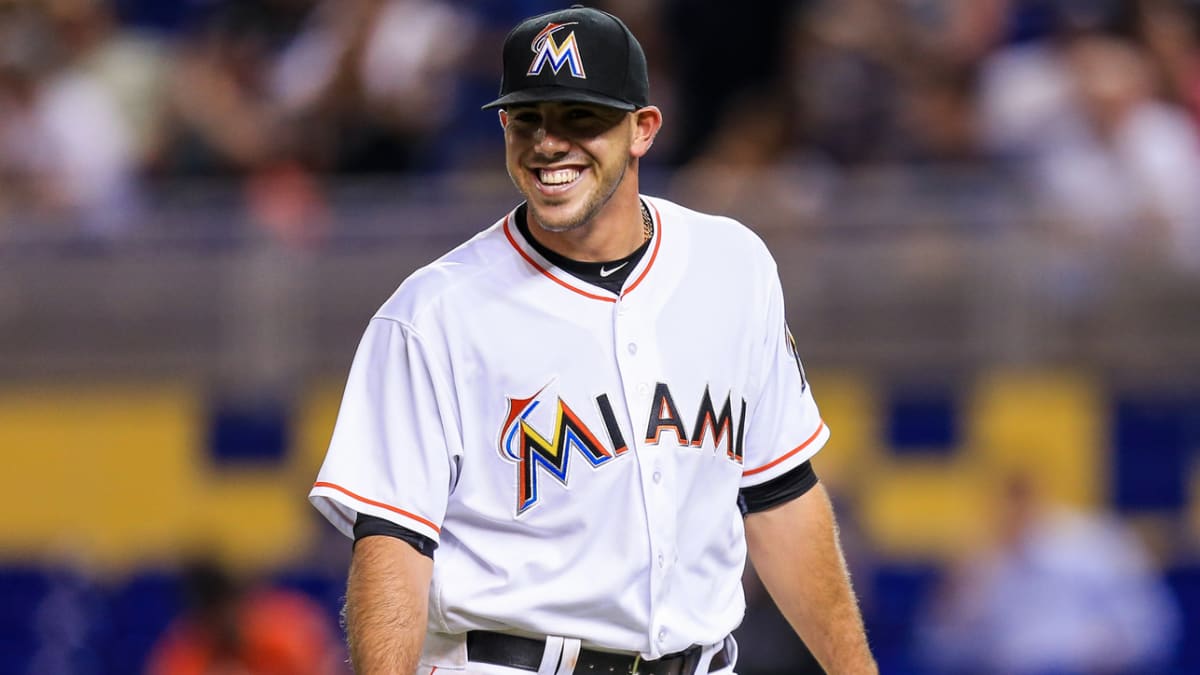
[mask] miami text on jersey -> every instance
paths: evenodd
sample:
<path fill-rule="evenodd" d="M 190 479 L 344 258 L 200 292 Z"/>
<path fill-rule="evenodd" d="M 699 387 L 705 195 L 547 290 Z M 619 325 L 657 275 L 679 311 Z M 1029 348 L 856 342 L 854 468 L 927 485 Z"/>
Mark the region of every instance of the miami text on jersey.
<path fill-rule="evenodd" d="M 596 396 L 595 403 L 611 446 L 611 451 L 568 404 L 560 398 L 556 398 L 552 432 L 548 438 L 536 430 L 528 419 L 540 404 L 545 386 L 529 398 L 508 398 L 508 412 L 499 437 L 499 456 L 517 466 L 517 494 L 516 515 L 521 515 L 538 504 L 538 467 L 548 473 L 564 486 L 568 486 L 571 449 L 576 450 L 594 469 L 626 453 L 628 449 L 607 394 Z M 735 422 L 732 412 L 731 396 L 727 395 L 718 414 L 707 386 L 689 435 L 667 384 L 658 382 L 651 404 L 645 441 L 647 445 L 659 445 L 665 432 L 672 432 L 680 446 L 702 447 L 706 437 L 711 437 L 714 450 L 724 445 L 727 458 L 739 464 L 743 462 L 743 445 L 746 402 L 741 399 L 739 416 Z"/>
<path fill-rule="evenodd" d="M 551 22 L 535 36 L 531 44 L 531 48 L 535 55 L 527 72 L 528 77 L 538 75 L 546 65 L 550 65 L 554 73 L 558 73 L 564 64 L 568 65 L 572 76 L 576 78 L 586 79 L 586 76 L 574 32 L 570 32 L 560 45 L 556 42 L 554 33 L 577 22 L 558 24 Z"/>
<path fill-rule="evenodd" d="M 690 436 L 679 413 L 669 388 L 665 383 L 658 383 L 653 397 L 645 439 L 648 444 L 659 445 L 664 430 L 672 432 L 681 446 L 702 447 L 706 433 L 711 434 L 714 448 L 719 448 L 723 441 L 726 446 L 726 454 L 729 459 L 741 464 L 743 460 L 744 425 L 747 401 L 741 399 L 739 416 L 735 427 L 732 415 L 731 397 L 727 395 L 719 415 L 715 410 L 709 389 L 706 385 Z"/>

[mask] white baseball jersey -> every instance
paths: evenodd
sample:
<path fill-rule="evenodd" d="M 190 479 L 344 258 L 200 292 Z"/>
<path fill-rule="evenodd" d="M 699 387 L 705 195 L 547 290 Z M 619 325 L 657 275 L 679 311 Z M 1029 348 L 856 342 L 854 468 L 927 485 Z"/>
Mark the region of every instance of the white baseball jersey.
<path fill-rule="evenodd" d="M 358 512 L 389 520 L 440 542 L 429 595 L 429 631 L 442 633 L 488 630 L 581 638 L 585 645 L 641 653 L 647 659 L 720 640 L 738 625 L 745 611 L 741 580 L 746 551 L 737 491 L 780 476 L 813 456 L 829 437 L 788 338 L 776 265 L 760 239 L 734 220 L 696 213 L 665 200 L 645 198 L 656 218 L 655 236 L 618 297 L 555 268 L 528 243 L 508 216 L 407 279 L 371 320 L 353 362 L 331 445 L 309 499 L 348 537 Z"/>

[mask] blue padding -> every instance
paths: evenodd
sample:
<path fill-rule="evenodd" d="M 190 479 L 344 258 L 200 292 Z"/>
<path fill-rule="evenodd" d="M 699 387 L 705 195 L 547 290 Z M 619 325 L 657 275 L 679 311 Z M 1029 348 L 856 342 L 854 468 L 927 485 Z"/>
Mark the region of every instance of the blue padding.
<path fill-rule="evenodd" d="M 287 412 L 281 404 L 266 404 L 242 405 L 222 401 L 212 408 L 210 421 L 209 448 L 212 458 L 216 463 L 253 464 L 265 464 L 280 463 L 285 460 L 288 443 L 287 425 L 288 421 Z"/>
<path fill-rule="evenodd" d="M 1116 397 L 1112 417 L 1112 431 L 1111 492 L 1116 508 L 1126 511 L 1163 510 L 1179 510 L 1188 503 L 1187 485 L 1192 454 L 1200 444 L 1200 396 L 1129 395 Z"/>
<path fill-rule="evenodd" d="M 124 584 L 113 589 L 108 620 L 112 638 L 104 644 L 109 673 L 140 673 L 152 647 L 169 625 L 183 610 L 183 588 L 178 574 L 164 571 L 147 571 L 133 576 Z"/>
<path fill-rule="evenodd" d="M 1166 572 L 1166 582 L 1178 601 L 1182 616 L 1182 634 L 1177 647 L 1174 669 L 1174 673 L 1200 673 L 1200 566 L 1175 568 Z"/>
<path fill-rule="evenodd" d="M 33 630 L 32 616 L 43 600 L 51 585 L 51 572 L 37 567 L 21 565 L 0 566 L 0 625 L 0 634 L 6 638 L 16 635 L 23 635 Z"/>
<path fill-rule="evenodd" d="M 0 673 L 26 673 L 39 645 L 36 622 L 36 614 L 51 586 L 51 572 L 35 567 L 19 564 L 8 566 L 0 566 Z"/>
<path fill-rule="evenodd" d="M 36 648 L 28 639 L 0 631 L 0 675 L 23 675 L 30 672 Z"/>
<path fill-rule="evenodd" d="M 875 571 L 871 580 L 869 603 L 864 606 L 864 619 L 872 647 L 883 673 L 912 673 L 920 671 L 913 645 L 913 628 L 921 612 L 943 575 L 935 565 L 883 565 Z"/>
<path fill-rule="evenodd" d="M 106 596 L 93 578 L 70 567 L 18 564 L 0 565 L 0 675 L 50 672 L 88 675 L 105 673 L 97 645 L 102 645 L 106 637 L 104 630 L 107 613 Z"/>
<path fill-rule="evenodd" d="M 900 390 L 891 392 L 886 412 L 886 436 L 890 446 L 897 454 L 930 453 L 940 455 L 948 455 L 958 447 L 961 434 L 959 409 L 953 391 L 908 391 Z"/>

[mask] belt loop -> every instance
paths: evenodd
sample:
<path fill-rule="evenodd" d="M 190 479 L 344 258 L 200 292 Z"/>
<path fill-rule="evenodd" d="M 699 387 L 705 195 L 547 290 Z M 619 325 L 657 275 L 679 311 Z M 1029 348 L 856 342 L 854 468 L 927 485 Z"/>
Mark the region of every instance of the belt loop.
<path fill-rule="evenodd" d="M 564 638 L 561 655 L 558 666 L 557 675 L 573 675 L 581 649 L 581 640 L 572 638 Z"/>
<path fill-rule="evenodd" d="M 730 668 L 737 661 L 737 643 L 732 635 L 727 635 L 722 641 L 698 650 L 692 670 L 688 672 L 700 675 Z M 718 663 L 717 659 L 718 656 L 723 657 Z M 718 667 L 714 667 L 719 663 L 724 663 Z"/>
<path fill-rule="evenodd" d="M 564 637 L 548 636 L 545 641 L 545 645 L 542 660 L 538 670 L 538 675 L 555 675 L 559 672 L 560 660 L 563 651 Z"/>

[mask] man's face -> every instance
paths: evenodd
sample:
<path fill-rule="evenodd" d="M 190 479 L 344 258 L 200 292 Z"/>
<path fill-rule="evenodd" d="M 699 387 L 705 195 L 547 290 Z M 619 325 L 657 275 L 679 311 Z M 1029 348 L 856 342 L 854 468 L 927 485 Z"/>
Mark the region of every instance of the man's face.
<path fill-rule="evenodd" d="M 535 221 L 548 231 L 562 232 L 572 230 L 589 222 L 604 206 L 620 184 L 630 163 L 634 128 L 632 115 L 620 110 L 592 104 L 561 102 L 543 102 L 535 104 L 513 106 L 500 113 L 505 135 L 507 169 L 516 186 L 524 195 Z"/>

